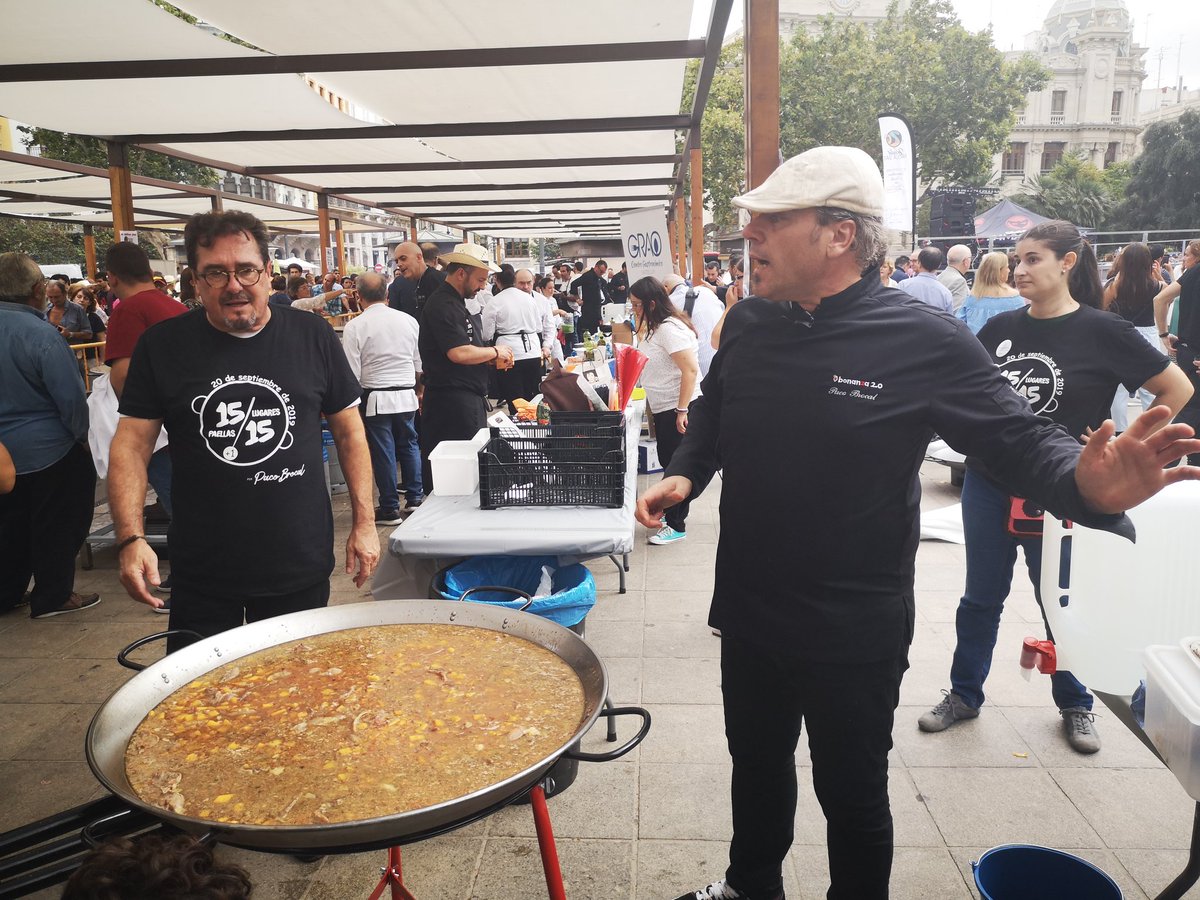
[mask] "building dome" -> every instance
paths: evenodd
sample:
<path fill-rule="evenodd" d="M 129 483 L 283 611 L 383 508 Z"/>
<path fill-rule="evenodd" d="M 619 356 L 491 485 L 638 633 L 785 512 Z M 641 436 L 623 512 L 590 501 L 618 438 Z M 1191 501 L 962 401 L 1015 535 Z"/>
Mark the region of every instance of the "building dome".
<path fill-rule="evenodd" d="M 1077 52 L 1073 39 L 1081 32 L 1095 26 L 1130 31 L 1131 25 L 1129 13 L 1124 0 L 1055 0 L 1047 15 L 1041 32 L 1040 47 L 1043 51 L 1061 50 L 1074 56 Z"/>

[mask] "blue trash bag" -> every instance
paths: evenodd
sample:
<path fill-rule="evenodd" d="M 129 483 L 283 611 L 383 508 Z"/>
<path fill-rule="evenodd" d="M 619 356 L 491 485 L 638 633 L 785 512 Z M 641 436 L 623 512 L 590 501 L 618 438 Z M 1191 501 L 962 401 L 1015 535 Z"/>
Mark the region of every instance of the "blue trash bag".
<path fill-rule="evenodd" d="M 596 601 L 596 586 L 592 573 L 580 563 L 558 567 L 557 558 L 550 556 L 476 556 L 446 569 L 433 588 L 445 600 L 459 600 L 468 589 L 484 586 L 501 586 L 519 589 L 531 596 L 535 595 L 542 577 L 542 568 L 547 565 L 552 571 L 552 594 L 537 598 L 527 611 L 544 617 L 564 627 L 571 627 L 582 621 Z M 528 601 L 505 592 L 482 592 L 472 593 L 467 601 L 519 609 Z"/>

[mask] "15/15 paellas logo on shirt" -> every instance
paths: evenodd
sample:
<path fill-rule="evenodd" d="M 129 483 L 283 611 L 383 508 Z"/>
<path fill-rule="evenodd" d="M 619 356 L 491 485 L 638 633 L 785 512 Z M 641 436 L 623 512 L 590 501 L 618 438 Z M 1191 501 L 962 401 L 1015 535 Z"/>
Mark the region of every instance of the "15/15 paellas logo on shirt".
<path fill-rule="evenodd" d="M 999 366 L 1002 373 L 1009 381 L 1015 391 L 1027 400 L 1036 414 L 1054 413 L 1059 407 L 1058 399 L 1062 394 L 1064 383 L 1062 373 L 1052 357 L 1045 354 L 1034 352 L 1011 354 L 1012 342 L 1006 339 L 995 348 L 995 356 L 1001 359 Z"/>
<path fill-rule="evenodd" d="M 224 463 L 237 466 L 253 466 L 264 462 L 280 450 L 285 450 L 292 446 L 295 410 L 287 393 L 271 380 L 259 376 L 239 375 L 213 380 L 210 392 L 193 399 L 192 410 L 198 414 L 200 432 L 210 452 Z"/>

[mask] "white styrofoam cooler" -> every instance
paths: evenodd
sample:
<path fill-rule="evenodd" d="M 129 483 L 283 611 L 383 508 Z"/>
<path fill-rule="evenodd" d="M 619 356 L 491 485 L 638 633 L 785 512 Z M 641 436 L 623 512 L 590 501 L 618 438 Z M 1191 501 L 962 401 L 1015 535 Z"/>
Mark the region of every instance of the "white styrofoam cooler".
<path fill-rule="evenodd" d="M 479 430 L 472 439 L 464 441 L 441 441 L 429 454 L 435 494 L 446 496 L 464 496 L 474 494 L 479 489 L 479 471 L 478 452 L 489 440 L 490 430 L 486 427 Z"/>
<path fill-rule="evenodd" d="M 1151 645 L 1145 649 L 1146 683 L 1145 732 L 1190 797 L 1200 801 L 1200 660 L 1182 645 Z"/>
<path fill-rule="evenodd" d="M 1178 482 L 1128 512 L 1137 532 L 1136 544 L 1112 534 L 1075 525 L 1068 528 L 1048 514 L 1045 519 L 1040 594 L 1056 646 L 1059 670 L 1069 670 L 1087 687 L 1118 696 L 1130 696 L 1145 676 L 1144 649 L 1153 644 L 1177 643 L 1185 635 L 1200 634 L 1200 603 L 1195 602 L 1200 585 L 1200 554 L 1195 551 L 1195 525 L 1200 519 L 1200 482 Z"/>

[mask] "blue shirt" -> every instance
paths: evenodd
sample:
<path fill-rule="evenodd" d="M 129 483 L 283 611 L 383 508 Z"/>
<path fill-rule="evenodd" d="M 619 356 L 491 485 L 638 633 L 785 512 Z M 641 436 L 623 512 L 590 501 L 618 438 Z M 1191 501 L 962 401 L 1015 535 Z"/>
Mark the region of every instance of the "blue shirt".
<path fill-rule="evenodd" d="M 914 276 L 906 279 L 900 283 L 899 289 L 918 299 L 946 312 L 953 313 L 953 297 L 949 290 L 931 273 L 921 272 Z"/>
<path fill-rule="evenodd" d="M 976 334 L 990 318 L 1002 312 L 1020 308 L 1026 305 L 1024 299 L 1018 295 L 1003 297 L 977 297 L 972 294 L 968 294 L 967 298 L 955 313 L 956 317 L 965 322 L 969 329 Z"/>
<path fill-rule="evenodd" d="M 41 471 L 63 458 L 73 445 L 87 441 L 88 415 L 83 384 L 76 358 L 60 334 L 32 308 L 25 305 L 0 301 L 0 440 L 11 454 L 18 475 Z"/>

